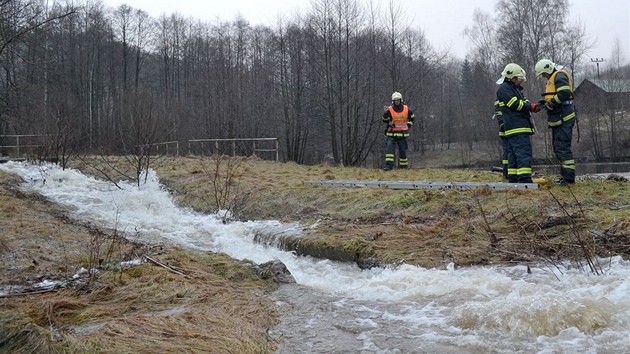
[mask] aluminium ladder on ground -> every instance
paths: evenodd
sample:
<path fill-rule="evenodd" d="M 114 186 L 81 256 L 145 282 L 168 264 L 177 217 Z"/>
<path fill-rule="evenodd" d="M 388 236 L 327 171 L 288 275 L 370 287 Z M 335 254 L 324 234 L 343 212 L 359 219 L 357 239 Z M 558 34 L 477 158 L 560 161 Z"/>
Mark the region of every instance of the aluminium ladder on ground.
<path fill-rule="evenodd" d="M 389 188 L 392 189 L 442 189 L 459 190 L 472 189 L 486 187 L 493 190 L 508 189 L 538 189 L 539 185 L 535 183 L 506 183 L 468 182 L 437 182 L 419 181 L 370 181 L 348 180 L 322 180 L 318 181 L 304 181 L 303 185 L 319 186 L 354 187 Z"/>

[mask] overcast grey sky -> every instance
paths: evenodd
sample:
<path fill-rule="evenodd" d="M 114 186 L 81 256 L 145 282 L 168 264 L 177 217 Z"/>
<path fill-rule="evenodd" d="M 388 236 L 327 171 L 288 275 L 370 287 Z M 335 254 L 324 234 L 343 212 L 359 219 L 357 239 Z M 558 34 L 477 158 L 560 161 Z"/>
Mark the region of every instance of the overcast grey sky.
<path fill-rule="evenodd" d="M 188 17 L 211 21 L 218 19 L 225 21 L 233 20 L 239 13 L 252 24 L 273 25 L 279 15 L 292 19 L 296 13 L 305 13 L 311 8 L 311 0 L 274 0 L 270 1 L 250 0 L 219 1 L 215 0 L 104 0 L 105 4 L 114 7 L 124 3 L 134 8 L 143 9 L 156 18 L 163 14 L 169 15 L 176 12 Z M 394 0 L 407 11 L 409 21 L 413 21 L 412 26 L 424 30 L 430 42 L 438 49 L 450 48 L 454 56 L 463 58 L 467 51 L 466 42 L 462 34 L 466 27 L 471 27 L 474 9 L 479 8 L 494 15 L 494 6 L 497 0 L 477 0 L 473 1 L 453 0 Z M 587 56 L 591 58 L 610 58 L 615 38 L 619 38 L 626 62 L 630 61 L 630 0 L 570 0 L 570 18 L 573 22 L 578 20 L 585 24 L 590 39 L 598 41 L 595 47 Z M 376 4 L 387 4 L 389 0 L 372 0 Z M 371 0 L 360 0 L 366 4 Z"/>

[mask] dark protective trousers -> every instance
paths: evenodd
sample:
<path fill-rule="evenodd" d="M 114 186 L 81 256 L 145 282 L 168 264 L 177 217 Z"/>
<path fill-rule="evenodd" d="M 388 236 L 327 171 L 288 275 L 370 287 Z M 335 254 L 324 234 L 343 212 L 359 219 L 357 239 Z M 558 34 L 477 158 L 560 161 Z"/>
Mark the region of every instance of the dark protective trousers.
<path fill-rule="evenodd" d="M 575 119 L 571 119 L 563 124 L 552 128 L 552 143 L 554 152 L 561 165 L 560 172 L 562 179 L 569 183 L 575 183 L 575 175 L 576 167 L 574 158 L 572 152 L 571 143 L 572 145 L 572 133 L 575 123 Z"/>
<path fill-rule="evenodd" d="M 502 169 L 503 177 L 504 179 L 508 179 L 508 153 L 509 147 L 507 138 L 503 137 L 501 137 L 502 149 Z"/>
<path fill-rule="evenodd" d="M 532 157 L 532 149 L 530 135 L 526 134 L 517 134 L 506 137 L 508 144 L 508 183 L 532 183 L 531 175 L 532 175 L 531 165 Z"/>
<path fill-rule="evenodd" d="M 407 148 L 407 144 L 406 137 L 390 137 L 388 136 L 386 140 L 386 156 L 385 160 L 386 162 L 386 166 L 390 167 L 394 167 L 396 147 L 398 147 L 399 153 L 399 168 L 408 168 Z"/>

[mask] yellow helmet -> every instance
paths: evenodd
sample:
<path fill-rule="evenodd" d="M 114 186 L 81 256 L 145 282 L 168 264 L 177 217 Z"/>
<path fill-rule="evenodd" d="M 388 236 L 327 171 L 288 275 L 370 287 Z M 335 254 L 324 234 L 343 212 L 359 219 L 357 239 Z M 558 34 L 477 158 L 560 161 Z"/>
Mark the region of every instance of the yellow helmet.
<path fill-rule="evenodd" d="M 402 94 L 398 92 L 394 92 L 391 97 L 392 102 L 393 101 L 397 100 L 401 100 L 402 102 L 403 98 Z"/>
<path fill-rule="evenodd" d="M 543 73 L 552 74 L 555 67 L 554 63 L 548 59 L 541 59 L 536 63 L 535 68 L 535 72 L 537 77 L 538 77 Z"/>
<path fill-rule="evenodd" d="M 524 70 L 518 64 L 512 63 L 508 63 L 501 74 L 504 77 L 508 79 L 513 79 L 511 78 L 515 77 L 519 78 L 522 82 L 526 82 L 526 74 Z"/>

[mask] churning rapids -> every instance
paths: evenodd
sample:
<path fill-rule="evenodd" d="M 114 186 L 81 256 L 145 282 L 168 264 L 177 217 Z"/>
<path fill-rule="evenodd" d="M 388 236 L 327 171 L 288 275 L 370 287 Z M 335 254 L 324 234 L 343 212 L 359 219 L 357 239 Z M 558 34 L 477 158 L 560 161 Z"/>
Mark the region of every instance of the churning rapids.
<path fill-rule="evenodd" d="M 134 239 L 148 243 L 167 243 L 191 249 L 224 252 L 238 259 L 248 259 L 258 263 L 279 259 L 285 264 L 297 281 L 297 285 L 284 285 L 271 295 L 284 314 L 280 325 L 269 334 L 283 340 L 277 353 L 618 353 L 626 353 L 630 347 L 630 262 L 617 258 L 601 260 L 605 274 L 598 276 L 575 268 L 534 267 L 529 275 L 525 266 L 505 266 L 429 269 L 405 265 L 389 269 L 360 270 L 356 265 L 298 256 L 275 248 L 254 243 L 254 235 L 299 235 L 304 225 L 284 224 L 277 221 L 257 221 L 222 223 L 218 216 L 201 214 L 178 207 L 160 184 L 154 172 L 150 172 L 146 183 L 139 186 L 120 182 L 121 190 L 109 183 L 86 176 L 75 170 L 62 170 L 54 165 L 39 166 L 10 162 L 0 165 L 0 169 L 20 174 L 26 182 L 21 188 L 38 192 L 58 203 L 71 207 L 74 217 L 94 224 L 127 232 Z"/>

